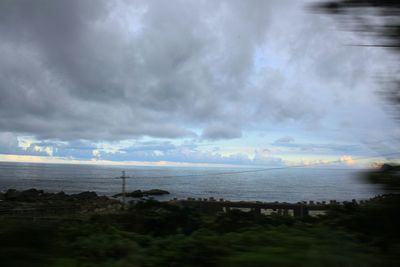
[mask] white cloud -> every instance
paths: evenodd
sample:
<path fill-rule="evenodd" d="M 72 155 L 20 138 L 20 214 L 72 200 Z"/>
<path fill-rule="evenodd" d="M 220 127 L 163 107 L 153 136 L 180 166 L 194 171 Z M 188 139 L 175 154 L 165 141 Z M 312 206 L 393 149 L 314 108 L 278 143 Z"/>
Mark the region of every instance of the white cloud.
<path fill-rule="evenodd" d="M 348 155 L 345 155 L 341 156 L 339 160 L 347 165 L 353 165 L 355 164 L 355 160 L 351 157 L 353 156 Z"/>
<path fill-rule="evenodd" d="M 31 148 L 33 148 L 33 151 L 40 152 L 45 152 L 47 155 L 52 156 L 53 156 L 53 148 L 48 146 L 41 146 L 35 145 Z"/>

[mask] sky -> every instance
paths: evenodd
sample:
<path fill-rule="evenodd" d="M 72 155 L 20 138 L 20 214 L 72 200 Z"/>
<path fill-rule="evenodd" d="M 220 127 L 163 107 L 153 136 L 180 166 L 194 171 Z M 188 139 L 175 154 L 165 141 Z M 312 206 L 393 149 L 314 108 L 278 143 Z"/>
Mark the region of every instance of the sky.
<path fill-rule="evenodd" d="M 399 146 L 400 123 L 394 120 L 390 108 L 379 93 L 385 85 L 379 79 L 393 75 L 397 69 L 394 55 L 384 49 L 353 46 L 372 40 L 353 32 L 343 30 L 336 19 L 328 15 L 311 12 L 307 7 L 315 1 L 256 0 L 180 1 L 68 0 L 2 0 L 0 6 L 0 161 L 147 165 L 152 166 L 282 166 L 334 163 L 345 166 L 357 166 L 372 161 L 391 161 Z"/>

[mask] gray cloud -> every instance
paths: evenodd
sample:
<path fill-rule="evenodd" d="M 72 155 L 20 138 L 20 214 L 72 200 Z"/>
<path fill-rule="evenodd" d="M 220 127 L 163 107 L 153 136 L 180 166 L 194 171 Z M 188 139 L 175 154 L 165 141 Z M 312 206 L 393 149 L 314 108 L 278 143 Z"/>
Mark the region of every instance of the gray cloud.
<path fill-rule="evenodd" d="M 18 141 L 15 135 L 9 132 L 0 132 L 0 147 L 14 147 L 18 145 Z"/>
<path fill-rule="evenodd" d="M 292 139 L 284 137 L 277 140 L 270 145 L 277 147 L 289 149 L 293 152 L 298 152 L 305 155 L 308 153 L 311 154 L 337 155 L 344 154 L 361 155 L 370 154 L 370 150 L 363 145 L 357 144 L 323 143 L 297 143 Z M 381 151 L 381 155 L 389 152 L 387 151 Z"/>
<path fill-rule="evenodd" d="M 202 134 L 202 138 L 207 139 L 214 140 L 227 139 L 240 138 L 242 135 L 240 128 L 228 125 L 220 124 L 213 124 L 208 126 L 207 126 L 204 130 Z"/>
<path fill-rule="evenodd" d="M 291 143 L 295 141 L 294 138 L 293 138 L 289 136 L 284 136 L 286 137 L 282 137 L 278 139 L 273 142 L 274 145 L 287 144 Z"/>
<path fill-rule="evenodd" d="M 149 161 L 161 161 L 159 160 L 174 162 L 202 163 L 217 164 L 248 165 L 279 166 L 285 165 L 282 159 L 278 157 L 269 156 L 265 156 L 258 154 L 253 158 L 248 155 L 240 153 L 240 152 L 228 155 L 224 155 L 212 149 L 210 150 L 201 150 L 197 147 L 189 147 L 185 145 L 177 145 L 173 146 L 167 143 L 159 143 L 158 145 L 155 143 L 146 145 L 142 143 L 140 143 L 129 148 L 121 150 L 125 153 L 115 153 L 117 154 L 104 153 L 100 154 L 102 159 L 117 160 L 124 161 L 128 160 Z"/>
<path fill-rule="evenodd" d="M 6 132 L 32 135 L 39 139 L 80 140 L 119 140 L 147 136 L 166 138 L 196 137 L 195 129 L 200 129 L 203 138 L 214 139 L 239 138 L 244 130 L 263 130 L 271 124 L 290 122 L 301 127 L 314 127 L 321 122 L 331 122 L 358 107 L 356 114 L 361 114 L 362 108 L 370 104 L 371 91 L 367 77 L 377 68 L 381 67 L 376 60 L 382 55 L 343 46 L 340 35 L 326 29 L 330 24 L 319 16 L 303 13 L 302 4 L 283 1 L 148 1 L 88 1 L 82 0 L 60 1 L 30 1 L 16 0 L 0 2 L 0 130 Z M 355 98 L 362 92 L 365 96 Z M 348 92 L 342 88 L 352 88 Z M 360 119 L 358 123 L 367 123 Z"/>

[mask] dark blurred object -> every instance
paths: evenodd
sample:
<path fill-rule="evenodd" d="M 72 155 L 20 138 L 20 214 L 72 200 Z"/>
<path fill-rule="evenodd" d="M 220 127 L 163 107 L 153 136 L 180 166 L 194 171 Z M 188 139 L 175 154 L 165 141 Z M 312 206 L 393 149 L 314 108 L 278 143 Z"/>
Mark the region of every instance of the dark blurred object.
<path fill-rule="evenodd" d="M 347 18 L 343 17 L 343 19 L 351 19 L 347 22 L 352 22 L 355 27 L 353 30 L 363 32 L 368 32 L 374 34 L 380 38 L 377 43 L 371 44 L 358 44 L 361 46 L 367 46 L 388 47 L 400 50 L 400 21 L 399 17 L 400 13 L 400 1 L 396 0 L 343 0 L 339 1 L 331 1 L 315 5 L 314 8 L 320 11 L 337 15 L 343 15 L 348 16 Z"/>
<path fill-rule="evenodd" d="M 375 184 L 380 184 L 384 186 L 385 190 L 390 191 L 398 191 L 400 188 L 400 166 L 398 165 L 393 165 L 385 163 L 386 164 L 383 164 L 379 170 L 367 173 L 366 177 L 368 181 L 369 182 Z"/>
<path fill-rule="evenodd" d="M 361 34 L 369 34 L 373 37 L 370 43 L 364 43 L 354 44 L 354 46 L 367 47 L 376 47 L 389 48 L 396 52 L 400 52 L 400 0 L 339 0 L 321 3 L 313 5 L 311 9 L 321 12 L 335 15 L 339 18 L 339 22 L 343 23 L 345 27 L 350 26 L 350 30 L 358 32 Z M 390 85 L 384 89 L 383 94 L 384 98 L 394 105 L 396 112 L 395 117 L 400 120 L 400 81 L 397 76 L 391 77 Z"/>

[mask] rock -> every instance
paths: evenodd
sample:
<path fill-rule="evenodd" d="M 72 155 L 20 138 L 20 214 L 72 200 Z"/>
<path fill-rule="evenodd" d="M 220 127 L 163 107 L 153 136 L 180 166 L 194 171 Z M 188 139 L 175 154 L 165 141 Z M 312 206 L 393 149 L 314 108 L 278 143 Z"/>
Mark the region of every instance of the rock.
<path fill-rule="evenodd" d="M 144 192 L 143 192 L 140 190 L 136 190 L 134 191 L 133 191 L 129 193 L 126 194 L 127 197 L 130 197 L 139 198 L 144 196 Z"/>
<path fill-rule="evenodd" d="M 65 201 L 69 199 L 70 197 L 62 191 L 54 194 L 50 194 L 47 198 L 49 199 L 47 200 L 58 201 Z"/>
<path fill-rule="evenodd" d="M 4 195 L 4 199 L 7 200 L 17 200 L 18 196 L 19 198 L 20 193 L 21 192 L 19 192 L 15 189 L 8 189 Z"/>
<path fill-rule="evenodd" d="M 143 192 L 140 190 L 136 190 L 134 191 L 125 193 L 125 196 L 128 197 L 139 198 L 144 196 L 144 192 Z M 124 194 L 120 193 L 113 196 L 114 197 L 122 197 L 123 195 Z"/>
<path fill-rule="evenodd" d="M 385 163 L 381 166 L 380 171 L 383 172 L 387 172 L 400 171 L 400 166 L 396 165 L 393 165 Z"/>
<path fill-rule="evenodd" d="M 10 189 L 5 193 L 3 195 L 4 200 L 12 201 L 27 202 L 33 202 L 37 201 L 42 200 L 45 198 L 43 190 L 38 190 L 33 188 L 23 191 L 18 191 L 14 189 Z"/>
<path fill-rule="evenodd" d="M 144 197 L 149 196 L 159 195 L 170 194 L 169 192 L 164 190 L 158 189 L 153 189 L 145 191 L 137 190 L 130 192 L 128 192 L 124 195 L 127 197 L 140 198 Z M 124 194 L 120 193 L 113 196 L 114 197 L 122 197 L 123 195 Z"/>
<path fill-rule="evenodd" d="M 38 190 L 33 188 L 31 189 L 30 189 L 20 192 L 19 196 L 17 197 L 17 201 L 28 202 L 34 202 L 42 198 L 44 192 L 42 191 L 44 190 Z"/>
<path fill-rule="evenodd" d="M 4 193 L 0 193 L 0 199 L 3 198 L 3 200 L 0 200 L 1 208 L 14 209 L 19 208 L 26 209 L 28 208 L 33 210 L 33 212 L 38 212 L 47 214 L 71 212 L 77 212 L 82 213 L 94 211 L 96 209 L 105 209 L 109 211 L 115 210 L 121 207 L 120 201 L 103 196 L 99 196 L 94 192 L 84 192 L 72 195 L 65 194 L 64 192 L 54 193 L 47 193 L 42 190 L 32 189 L 34 188 L 23 191 L 18 191 L 14 189 L 9 189 Z"/>
<path fill-rule="evenodd" d="M 142 192 L 146 195 L 158 195 L 171 194 L 168 191 L 159 189 L 153 189 L 149 190 Z"/>
<path fill-rule="evenodd" d="M 86 192 L 82 192 L 78 194 L 71 195 L 71 197 L 73 197 L 79 200 L 96 200 L 98 197 L 96 193 L 95 192 L 85 191 Z"/>

